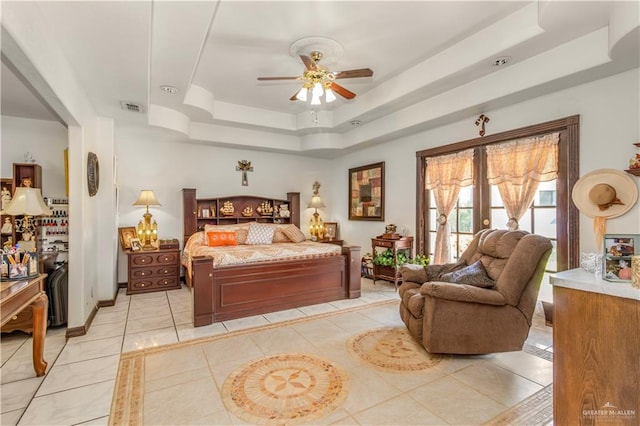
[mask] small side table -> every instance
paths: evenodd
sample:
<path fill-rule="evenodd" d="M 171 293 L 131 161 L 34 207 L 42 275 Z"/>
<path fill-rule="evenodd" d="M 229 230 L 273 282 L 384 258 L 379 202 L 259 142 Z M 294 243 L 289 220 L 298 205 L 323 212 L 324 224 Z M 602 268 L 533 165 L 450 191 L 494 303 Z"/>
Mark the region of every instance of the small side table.
<path fill-rule="evenodd" d="M 179 249 L 175 248 L 169 249 L 162 249 L 135 251 L 127 251 L 128 259 L 128 274 L 127 295 L 134 294 L 168 290 L 181 288 L 179 276 L 180 267 L 179 258 Z"/>
<path fill-rule="evenodd" d="M 408 257 L 412 257 L 413 249 L 413 237 L 402 237 L 398 239 L 372 238 L 372 253 L 375 259 L 376 253 L 376 249 L 390 249 L 393 251 L 394 265 L 391 266 L 373 265 L 373 281 L 375 285 L 376 279 L 383 279 L 394 283 L 394 288 L 397 289 L 398 283 L 402 281 L 398 266 L 395 262 L 398 252 L 403 250 L 408 252 Z"/>

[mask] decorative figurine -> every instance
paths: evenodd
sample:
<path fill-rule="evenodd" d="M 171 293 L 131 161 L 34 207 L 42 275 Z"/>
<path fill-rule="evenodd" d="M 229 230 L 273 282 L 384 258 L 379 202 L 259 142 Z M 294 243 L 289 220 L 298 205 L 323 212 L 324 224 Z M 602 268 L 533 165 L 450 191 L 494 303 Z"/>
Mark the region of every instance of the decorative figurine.
<path fill-rule="evenodd" d="M 13 229 L 13 227 L 10 218 L 6 217 L 4 222 L 1 228 L 0 229 L 0 233 L 5 234 L 11 234 Z"/>
<path fill-rule="evenodd" d="M 253 215 L 253 209 L 251 206 L 247 206 L 241 211 L 242 216 L 247 217 L 249 217 Z"/>
<path fill-rule="evenodd" d="M 10 202 L 12 197 L 10 192 L 6 187 L 2 187 L 2 189 L 0 193 L 2 202 L 1 204 L 2 206 L 2 210 L 6 209 L 8 206 Z"/>
<path fill-rule="evenodd" d="M 220 209 L 220 213 L 224 216 L 231 216 L 234 214 L 235 210 L 232 202 L 230 201 L 225 201 L 222 208 Z"/>

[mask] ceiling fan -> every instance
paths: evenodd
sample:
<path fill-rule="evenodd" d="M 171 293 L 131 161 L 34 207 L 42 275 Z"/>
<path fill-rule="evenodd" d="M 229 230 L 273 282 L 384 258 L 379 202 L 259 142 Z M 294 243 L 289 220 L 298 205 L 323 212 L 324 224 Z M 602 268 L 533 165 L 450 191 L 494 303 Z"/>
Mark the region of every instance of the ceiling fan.
<path fill-rule="evenodd" d="M 310 56 L 304 55 L 299 55 L 306 68 L 302 76 L 296 77 L 258 77 L 258 81 L 279 80 L 300 80 L 304 82 L 303 87 L 290 98 L 291 101 L 301 100 L 306 102 L 308 93 L 310 91 L 312 96 L 311 105 L 320 105 L 320 97 L 324 94 L 326 102 L 333 102 L 336 98 L 334 92 L 340 95 L 346 99 L 352 99 L 357 95 L 335 82 L 336 79 L 365 77 L 371 77 L 373 73 L 372 69 L 367 68 L 334 72 L 330 71 L 319 63 L 323 55 L 321 51 L 312 51 Z"/>

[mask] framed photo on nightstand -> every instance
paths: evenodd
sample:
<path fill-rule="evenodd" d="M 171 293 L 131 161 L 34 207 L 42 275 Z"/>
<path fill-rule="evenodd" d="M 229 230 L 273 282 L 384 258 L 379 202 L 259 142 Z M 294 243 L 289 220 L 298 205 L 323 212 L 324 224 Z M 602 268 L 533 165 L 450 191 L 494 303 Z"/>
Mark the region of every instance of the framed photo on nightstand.
<path fill-rule="evenodd" d="M 337 222 L 324 222 L 324 226 L 325 230 L 324 234 L 324 238 L 329 240 L 333 240 L 338 238 L 338 226 Z"/>
<path fill-rule="evenodd" d="M 119 233 L 119 237 L 120 243 L 122 250 L 126 250 L 131 249 L 131 245 L 130 240 L 136 237 L 136 231 L 135 227 L 120 227 L 118 229 Z"/>
<path fill-rule="evenodd" d="M 130 239 L 131 249 L 133 251 L 140 251 L 142 248 L 141 242 L 139 238 L 132 238 Z"/>

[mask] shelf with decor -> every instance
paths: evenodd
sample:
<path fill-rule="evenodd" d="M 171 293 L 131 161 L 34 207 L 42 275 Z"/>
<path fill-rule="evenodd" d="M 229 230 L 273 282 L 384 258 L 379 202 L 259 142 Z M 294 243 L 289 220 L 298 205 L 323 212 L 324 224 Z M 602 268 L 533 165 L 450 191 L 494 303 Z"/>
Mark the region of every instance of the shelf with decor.
<path fill-rule="evenodd" d="M 629 169 L 625 170 L 627 173 L 640 177 L 640 153 L 637 153 L 629 162 Z M 637 147 L 640 148 L 640 142 L 636 143 L 633 144 Z"/>
<path fill-rule="evenodd" d="M 0 215 L 0 238 L 2 246 L 6 244 L 13 246 L 16 240 L 15 227 L 15 221 L 13 216 L 9 215 Z M 4 210 L 8 205 L 14 194 L 14 186 L 12 178 L 2 178 L 0 181 L 0 185 L 2 192 L 2 210 Z"/>
<path fill-rule="evenodd" d="M 3 226 L 7 223 L 6 218 L 10 219 L 11 228 L 11 232 L 0 232 L 3 246 L 6 244 L 19 245 L 24 249 L 28 251 L 38 251 L 38 240 L 36 220 L 30 216 L 18 215 L 2 215 L 1 219 Z M 13 163 L 13 175 L 11 181 L 8 179 L 2 179 L 2 187 L 12 186 L 11 193 L 12 200 L 18 188 L 28 186 L 39 189 L 42 188 L 42 170 L 40 165 L 33 163 Z"/>
<path fill-rule="evenodd" d="M 52 212 L 52 216 L 43 217 L 39 218 L 39 242 L 41 251 L 53 251 L 58 252 L 57 262 L 63 262 L 68 261 L 68 231 L 69 227 L 68 206 L 68 200 L 63 198 L 44 198 Z"/>
<path fill-rule="evenodd" d="M 221 225 L 253 222 L 272 223 L 281 223 L 285 224 L 294 223 L 291 213 L 299 211 L 300 193 L 287 193 L 287 199 L 280 199 L 251 196 L 235 196 L 211 198 L 197 198 L 195 189 L 183 188 L 184 230 L 185 241 L 189 235 L 204 229 L 204 225 Z"/>

